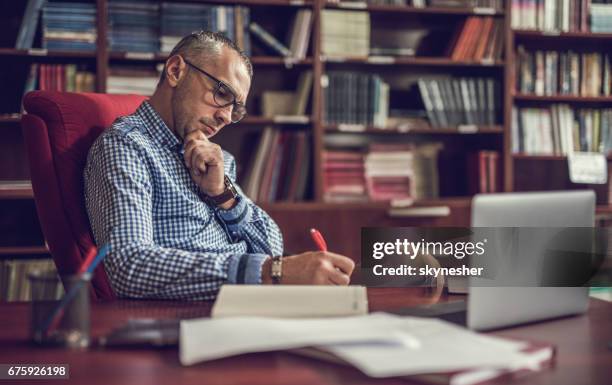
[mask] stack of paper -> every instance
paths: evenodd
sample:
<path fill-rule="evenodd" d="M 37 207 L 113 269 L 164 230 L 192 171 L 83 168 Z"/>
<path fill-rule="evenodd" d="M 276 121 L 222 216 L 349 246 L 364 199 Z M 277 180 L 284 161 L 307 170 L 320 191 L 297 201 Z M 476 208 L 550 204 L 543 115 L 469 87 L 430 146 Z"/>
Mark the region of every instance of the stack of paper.
<path fill-rule="evenodd" d="M 291 285 L 223 285 L 211 312 L 211 317 L 246 316 L 283 317 L 333 317 L 366 314 L 368 310 L 366 288 L 361 286 L 313 286 Z"/>
<path fill-rule="evenodd" d="M 398 316 L 382 313 L 376 313 L 369 315 L 312 319 L 281 319 L 253 317 L 237 317 L 226 319 L 205 319 L 182 321 L 180 331 L 180 362 L 185 365 L 246 353 L 307 348 L 317 348 L 309 352 L 318 352 L 354 366 L 371 377 L 414 376 L 456 373 L 462 371 L 470 375 L 462 377 L 462 382 L 472 383 L 471 379 L 492 378 L 501 374 L 524 369 L 537 370 L 540 364 L 552 358 L 554 350 L 551 346 L 527 351 L 531 344 L 479 334 L 440 320 Z"/>

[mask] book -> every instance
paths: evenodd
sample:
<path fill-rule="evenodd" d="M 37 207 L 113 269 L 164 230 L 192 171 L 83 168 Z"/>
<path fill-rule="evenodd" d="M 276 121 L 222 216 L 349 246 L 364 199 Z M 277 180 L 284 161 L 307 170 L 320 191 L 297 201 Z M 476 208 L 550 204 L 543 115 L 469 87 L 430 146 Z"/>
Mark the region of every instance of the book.
<path fill-rule="evenodd" d="M 28 0 L 17 37 L 15 47 L 17 49 L 28 49 L 32 48 L 39 18 L 40 11 L 45 3 L 45 0 Z"/>
<path fill-rule="evenodd" d="M 306 56 L 310 39 L 312 27 L 312 11 L 308 9 L 301 9 L 296 12 L 287 41 L 288 41 L 288 47 L 291 52 L 291 56 L 296 59 L 304 59 Z"/>
<path fill-rule="evenodd" d="M 304 317 L 323 317 L 342 316 L 366 314 L 368 310 L 367 296 L 365 287 L 357 286 L 312 286 L 290 285 L 283 286 L 249 285 L 223 285 L 212 308 L 211 318 L 246 316 L 269 317 L 289 317 L 293 318 Z"/>
<path fill-rule="evenodd" d="M 292 52 L 282 43 L 264 29 L 256 22 L 251 22 L 249 25 L 249 31 L 254 35 L 260 39 L 265 45 L 276 53 L 282 56 L 288 57 L 292 56 Z"/>

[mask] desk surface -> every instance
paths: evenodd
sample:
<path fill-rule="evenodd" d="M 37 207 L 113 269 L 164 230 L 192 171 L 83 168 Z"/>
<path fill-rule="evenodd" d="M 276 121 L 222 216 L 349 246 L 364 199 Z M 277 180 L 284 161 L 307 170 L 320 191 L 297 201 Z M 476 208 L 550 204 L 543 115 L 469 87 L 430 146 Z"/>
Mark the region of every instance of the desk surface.
<path fill-rule="evenodd" d="M 98 384 L 221 384 L 308 384 L 410 384 L 404 379 L 372 380 L 354 369 L 282 352 L 251 354 L 185 367 L 179 365 L 177 348 L 158 349 L 117 349 L 109 350 L 95 349 L 81 352 L 50 348 L 35 348 L 27 341 L 29 308 L 27 303 L 0 304 L 0 363 L 10 364 L 41 363 L 62 363 L 70 365 L 70 381 L 52 380 L 53 384 L 75 383 Z M 592 299 L 588 314 L 494 332 L 495 335 L 541 340 L 556 343 L 558 354 L 555 368 L 509 383 L 514 384 L 610 384 L 612 377 L 612 351 L 607 347 L 612 338 L 612 303 Z M 190 318 L 208 316 L 211 306 L 210 302 L 122 301 L 94 304 L 92 310 L 92 336 L 97 337 L 120 325 L 130 318 L 156 317 L 161 318 Z M 428 303 L 432 300 L 424 289 L 368 289 L 370 309 L 374 311 Z M 452 301 L 453 297 L 442 296 L 441 301 Z"/>

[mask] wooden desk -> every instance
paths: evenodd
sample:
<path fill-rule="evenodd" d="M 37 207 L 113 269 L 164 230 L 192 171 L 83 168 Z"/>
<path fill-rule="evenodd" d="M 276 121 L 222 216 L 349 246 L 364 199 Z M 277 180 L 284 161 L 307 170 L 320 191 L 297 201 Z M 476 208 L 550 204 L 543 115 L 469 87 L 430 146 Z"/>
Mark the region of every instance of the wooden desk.
<path fill-rule="evenodd" d="M 70 365 L 70 380 L 48 380 L 54 384 L 76 383 L 91 384 L 162 384 L 166 385 L 189 384 L 302 384 L 306 385 L 325 384 L 410 384 L 404 379 L 372 380 L 354 369 L 281 352 L 245 355 L 182 368 L 179 362 L 177 349 L 126 349 L 78 351 L 34 347 L 27 342 L 29 309 L 26 303 L 0 304 L 0 363 L 13 364 L 38 363 L 66 363 Z M 587 315 L 568 318 L 495 332 L 496 335 L 528 338 L 554 342 L 558 348 L 556 368 L 509 383 L 516 384 L 572 384 L 610 384 L 612 380 L 612 352 L 607 345 L 612 339 L 612 304 L 598 300 L 591 300 L 590 309 Z M 96 337 L 106 333 L 129 318 L 146 317 L 171 318 L 188 318 L 208 316 L 211 306 L 209 302 L 118 301 L 94 304 L 92 311 L 92 335 Z M 423 289 L 390 289 L 369 289 L 370 310 L 374 311 L 421 304 L 432 300 Z M 440 300 L 447 301 L 454 298 L 444 296 Z M 42 379 L 31 383 L 42 384 Z"/>

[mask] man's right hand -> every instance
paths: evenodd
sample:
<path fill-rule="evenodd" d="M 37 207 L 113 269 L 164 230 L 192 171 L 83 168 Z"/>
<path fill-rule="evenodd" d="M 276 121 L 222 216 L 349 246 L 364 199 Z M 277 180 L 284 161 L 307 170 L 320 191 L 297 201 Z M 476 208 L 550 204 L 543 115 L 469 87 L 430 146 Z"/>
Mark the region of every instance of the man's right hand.
<path fill-rule="evenodd" d="M 350 282 L 350 276 L 356 264 L 349 258 L 335 253 L 319 251 L 307 252 L 282 258 L 282 273 L 281 284 L 323 285 L 348 285 Z M 262 269 L 262 280 L 264 284 L 268 284 L 272 283 L 270 268 L 271 264 L 271 257 L 263 263 Z"/>

